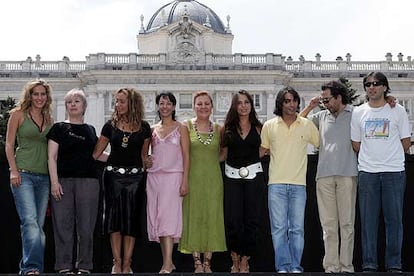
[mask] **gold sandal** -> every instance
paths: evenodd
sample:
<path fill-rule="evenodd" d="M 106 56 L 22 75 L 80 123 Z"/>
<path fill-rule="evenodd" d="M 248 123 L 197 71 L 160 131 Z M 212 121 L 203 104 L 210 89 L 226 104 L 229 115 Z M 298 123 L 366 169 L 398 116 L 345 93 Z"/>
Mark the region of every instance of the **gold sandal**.
<path fill-rule="evenodd" d="M 231 253 L 231 257 L 233 264 L 231 268 L 231 273 L 239 273 L 240 271 L 240 255 L 239 255 L 235 252 L 232 251 Z"/>
<path fill-rule="evenodd" d="M 251 272 L 249 270 L 249 262 L 248 262 L 250 258 L 250 256 L 243 256 L 242 255 L 240 264 L 240 268 L 239 272 L 242 273 L 247 273 Z"/>
<path fill-rule="evenodd" d="M 196 252 L 194 252 L 193 255 L 194 265 L 195 269 L 194 273 L 203 273 L 204 271 L 203 265 L 200 258 L 200 253 Z"/>
<path fill-rule="evenodd" d="M 212 253 L 210 252 L 208 253 L 204 253 L 204 257 L 203 268 L 204 273 L 212 273 L 211 267 L 211 263 Z"/>

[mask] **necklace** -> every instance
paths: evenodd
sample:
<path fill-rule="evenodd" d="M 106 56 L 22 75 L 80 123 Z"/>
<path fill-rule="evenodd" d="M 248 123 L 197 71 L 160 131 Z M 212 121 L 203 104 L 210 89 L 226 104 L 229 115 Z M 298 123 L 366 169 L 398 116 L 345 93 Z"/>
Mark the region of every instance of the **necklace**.
<path fill-rule="evenodd" d="M 30 118 L 32 121 L 37 127 L 40 133 L 41 132 L 42 132 L 44 124 L 45 118 L 44 119 L 44 115 L 45 114 L 41 113 L 42 117 L 42 121 L 40 126 L 38 125 L 30 111 L 29 112 Z"/>
<path fill-rule="evenodd" d="M 211 144 L 212 141 L 214 136 L 214 131 L 213 126 L 211 122 L 209 122 L 209 132 L 206 140 L 204 140 L 202 139 L 197 127 L 197 123 L 195 119 L 194 124 L 194 129 L 196 133 L 198 141 L 200 141 L 202 144 L 207 145 Z"/>
<path fill-rule="evenodd" d="M 130 135 L 131 137 L 132 132 L 127 135 L 127 133 L 125 132 L 123 132 L 123 136 L 122 140 L 121 147 L 126 148 L 128 145 Z"/>

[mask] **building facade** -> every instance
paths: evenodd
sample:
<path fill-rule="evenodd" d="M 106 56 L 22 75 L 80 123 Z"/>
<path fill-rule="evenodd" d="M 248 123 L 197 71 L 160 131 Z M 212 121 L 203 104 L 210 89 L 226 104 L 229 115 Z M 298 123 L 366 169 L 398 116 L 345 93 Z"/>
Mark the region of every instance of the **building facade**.
<path fill-rule="evenodd" d="M 18 99 L 24 84 L 29 80 L 35 78 L 44 78 L 52 85 L 53 89 L 55 121 L 65 120 L 65 107 L 63 97 L 67 91 L 75 87 L 81 88 L 86 92 L 88 99 L 88 107 L 85 120 L 96 127 L 98 132 L 111 115 L 113 110 L 113 92 L 122 87 L 133 87 L 141 91 L 145 98 L 146 119 L 151 123 L 157 122 L 155 98 L 159 92 L 168 91 L 174 93 L 177 99 L 177 116 L 180 121 L 193 117 L 192 103 L 194 91 L 205 90 L 211 92 L 214 100 L 213 120 L 222 123 L 231 102 L 232 95 L 240 89 L 248 90 L 254 97 L 254 104 L 260 119 L 264 121 L 272 117 L 276 94 L 285 84 L 294 87 L 302 97 L 302 106 L 319 93 L 321 84 L 332 79 L 343 77 L 347 78 L 363 100 L 364 94 L 362 78 L 371 71 L 381 71 L 388 77 L 393 95 L 406 108 L 412 131 L 414 123 L 414 63 L 409 55 L 405 60 L 400 52 L 395 59 L 391 53 L 387 53 L 384 60 L 374 62 L 352 61 L 350 53 L 333 61 L 322 61 L 320 55 L 316 54 L 314 60 L 306 60 L 301 56 L 297 61 L 283 55 L 271 53 L 259 54 L 232 53 L 232 42 L 234 37 L 231 31 L 229 16 L 226 24 L 208 7 L 195 0 L 175 0 L 158 9 L 144 27 L 144 16 L 141 16 L 141 27 L 137 36 L 138 53 L 114 54 L 101 53 L 89 54 L 84 61 L 71 61 L 67 56 L 59 61 L 44 61 L 38 56 L 21 61 L 0 61 L 0 101 L 9 96 Z"/>

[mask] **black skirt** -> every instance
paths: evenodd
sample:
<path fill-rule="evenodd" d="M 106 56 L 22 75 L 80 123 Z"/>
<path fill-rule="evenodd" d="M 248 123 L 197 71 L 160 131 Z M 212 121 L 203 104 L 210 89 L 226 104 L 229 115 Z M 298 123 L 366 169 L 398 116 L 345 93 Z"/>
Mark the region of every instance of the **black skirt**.
<path fill-rule="evenodd" d="M 129 174 L 120 174 L 116 172 L 109 171 L 105 171 L 104 175 L 105 195 L 105 215 L 104 219 L 106 232 L 109 233 L 119 232 L 123 235 L 136 237 L 140 237 L 143 235 L 142 231 L 145 227 L 142 223 L 145 223 L 145 183 L 143 173 Z"/>

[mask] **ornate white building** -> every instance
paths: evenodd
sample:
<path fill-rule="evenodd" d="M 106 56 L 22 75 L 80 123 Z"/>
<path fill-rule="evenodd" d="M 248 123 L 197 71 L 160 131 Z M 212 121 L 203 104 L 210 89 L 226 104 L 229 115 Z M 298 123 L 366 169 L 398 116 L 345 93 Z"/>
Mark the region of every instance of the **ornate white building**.
<path fill-rule="evenodd" d="M 322 61 L 320 55 L 316 53 L 315 60 L 306 60 L 301 56 L 298 61 L 280 54 L 267 53 L 263 54 L 245 54 L 232 52 L 233 35 L 231 31 L 228 15 L 226 24 L 208 7 L 195 0 L 175 0 L 165 5 L 155 12 L 145 28 L 143 15 L 137 39 L 139 53 L 117 54 L 97 53 L 88 55 L 85 61 L 71 61 L 67 56 L 59 61 L 43 61 L 40 56 L 20 61 L 0 61 L 0 100 L 8 97 L 19 98 L 23 86 L 30 78 L 45 78 L 53 87 L 55 120 L 65 119 L 65 110 L 63 97 L 66 92 L 75 87 L 83 88 L 88 97 L 88 108 L 85 121 L 92 123 L 99 132 L 105 121 L 109 119 L 113 110 L 112 93 L 120 87 L 136 87 L 145 97 L 146 118 L 151 124 L 156 121 L 155 95 L 163 91 L 169 91 L 174 93 L 177 99 L 177 116 L 182 120 L 193 116 L 192 97 L 195 91 L 206 90 L 211 92 L 215 101 L 213 119 L 222 123 L 230 104 L 232 94 L 243 88 L 253 94 L 255 107 L 262 121 L 272 118 L 276 92 L 284 85 L 291 85 L 301 94 L 303 104 L 319 93 L 321 84 L 329 80 L 345 76 L 363 97 L 362 78 L 371 71 L 381 71 L 387 75 L 393 94 L 406 109 L 413 129 L 414 117 L 414 63 L 409 55 L 404 61 L 401 52 L 395 61 L 390 53 L 386 53 L 385 60 L 374 62 L 352 61 L 349 53 L 345 58 L 339 57 L 334 61 Z"/>

